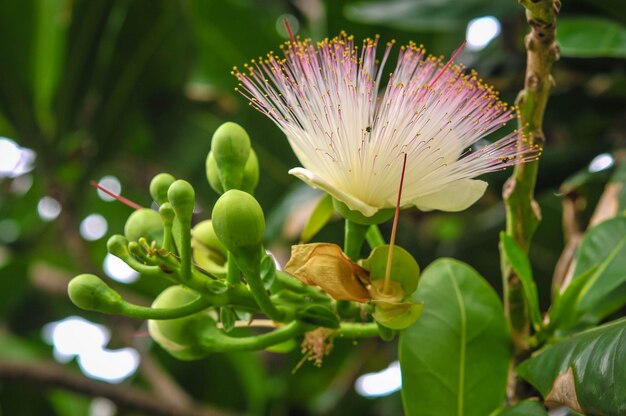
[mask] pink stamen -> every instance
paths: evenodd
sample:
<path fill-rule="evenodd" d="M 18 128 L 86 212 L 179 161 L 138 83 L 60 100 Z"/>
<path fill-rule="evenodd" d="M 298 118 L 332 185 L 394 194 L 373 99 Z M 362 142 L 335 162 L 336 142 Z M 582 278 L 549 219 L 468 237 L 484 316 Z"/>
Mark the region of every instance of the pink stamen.
<path fill-rule="evenodd" d="M 109 190 L 103 187 L 96 182 L 91 180 L 90 185 L 100 190 L 106 194 L 114 198 L 120 202 L 134 209 L 138 210 L 143 208 L 142 206 Z"/>

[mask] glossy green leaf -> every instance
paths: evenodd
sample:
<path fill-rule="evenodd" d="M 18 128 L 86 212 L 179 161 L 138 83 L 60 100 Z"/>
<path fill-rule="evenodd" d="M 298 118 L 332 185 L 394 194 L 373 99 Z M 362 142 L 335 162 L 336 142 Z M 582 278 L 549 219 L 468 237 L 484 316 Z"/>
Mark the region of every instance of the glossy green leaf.
<path fill-rule="evenodd" d="M 407 416 L 447 415 L 484 416 L 499 408 L 504 401 L 508 369 L 512 356 L 512 342 L 504 316 L 501 302 L 494 290 L 477 272 L 464 263 L 449 259 L 441 259 L 430 265 L 424 272 L 419 286 L 412 299 L 424 302 L 424 312 L 416 323 L 400 334 L 399 357 L 402 371 L 404 408 Z"/>
<path fill-rule="evenodd" d="M 542 319 L 539 304 L 536 284 L 534 280 L 530 263 L 526 254 L 512 238 L 503 232 L 500 235 L 500 239 L 506 258 L 520 279 L 522 284 L 532 324 L 537 332 L 542 326 Z"/>
<path fill-rule="evenodd" d="M 491 416 L 548 416 L 548 413 L 544 406 L 536 400 L 524 400 L 510 407 L 503 409 L 492 414 Z"/>
<path fill-rule="evenodd" d="M 236 320 L 237 322 L 237 317 L 235 312 L 232 307 L 225 306 L 220 308 L 220 322 L 225 332 L 230 332 L 235 326 Z"/>
<path fill-rule="evenodd" d="M 561 329 L 570 327 L 578 322 L 579 316 L 577 306 L 578 299 L 583 288 L 588 280 L 595 272 L 598 267 L 593 268 L 575 278 L 563 293 L 555 298 L 549 313 L 549 327 L 552 329 Z"/>
<path fill-rule="evenodd" d="M 583 319 L 592 323 L 596 322 L 617 310 L 626 303 L 626 294 L 622 289 L 626 282 L 626 217 L 620 216 L 601 223 L 586 233 L 578 250 L 576 267 L 574 272 L 575 280 L 581 275 L 592 267 L 597 266 L 597 270 L 587 280 L 581 290 L 577 302 L 577 307 L 579 315 L 587 315 Z"/>
<path fill-rule="evenodd" d="M 571 17 L 559 19 L 559 24 L 557 34 L 557 39 L 560 45 L 562 56 L 590 58 L 595 57 L 614 57 L 621 58 L 626 57 L 626 27 L 614 21 L 608 19 L 593 17 Z"/>
<path fill-rule="evenodd" d="M 518 374 L 532 384 L 545 397 L 549 395 L 557 378 L 562 375 L 558 384 L 566 383 L 568 370 L 572 370 L 573 382 L 568 391 L 575 394 L 577 401 L 586 414 L 595 415 L 626 415 L 626 367 L 626 318 L 583 332 L 541 350 L 517 367 Z"/>
<path fill-rule="evenodd" d="M 307 243 L 326 225 L 331 218 L 334 212 L 332 198 L 329 194 L 325 194 L 319 201 L 301 233 L 300 240 L 301 243 Z"/>

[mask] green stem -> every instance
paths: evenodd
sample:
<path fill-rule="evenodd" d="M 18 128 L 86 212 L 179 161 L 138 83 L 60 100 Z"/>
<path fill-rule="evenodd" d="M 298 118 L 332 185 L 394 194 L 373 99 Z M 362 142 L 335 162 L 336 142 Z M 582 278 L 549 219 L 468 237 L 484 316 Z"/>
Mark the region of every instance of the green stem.
<path fill-rule="evenodd" d="M 335 335 L 339 337 L 356 338 L 371 337 L 375 337 L 379 336 L 378 324 L 374 322 L 370 323 L 345 323 L 341 323 L 340 328 L 335 331 Z"/>
<path fill-rule="evenodd" d="M 175 220 L 179 226 L 177 227 L 173 227 L 173 232 L 178 234 L 176 240 L 179 244 L 178 250 L 180 257 L 180 274 L 183 280 L 191 278 L 192 263 L 191 244 L 191 235 L 190 231 L 191 227 L 191 216 L 187 219 L 182 219 L 177 216 Z"/>
<path fill-rule="evenodd" d="M 355 223 L 347 219 L 345 220 L 345 226 L 344 252 L 351 260 L 355 262 L 359 259 L 362 246 L 365 240 L 365 237 L 368 230 L 369 226 Z"/>
<path fill-rule="evenodd" d="M 525 141 L 532 145 L 542 147 L 545 141 L 542 126 L 543 118 L 553 80 L 551 74 L 552 65 L 559 57 L 558 47 L 555 40 L 557 15 L 560 7 L 560 0 L 518 0 L 526 10 L 526 18 L 532 29 L 525 39 L 527 54 L 527 64 L 524 89 L 520 93 L 517 100 L 519 129 L 522 133 L 521 141 Z M 534 199 L 534 193 L 538 167 L 538 160 L 516 165 L 513 173 L 505 185 L 503 193 L 507 216 L 506 225 L 506 233 L 514 239 L 528 253 L 532 237 L 540 221 L 541 216 L 539 207 Z M 516 361 L 527 354 L 531 347 L 528 342 L 530 331 L 530 322 L 525 298 L 521 281 L 512 268 L 505 252 L 501 248 L 501 258 L 505 313 L 511 329 L 514 345 Z M 507 394 L 510 400 L 514 401 L 518 399 L 519 385 L 512 372 L 511 381 Z"/>
<path fill-rule="evenodd" d="M 276 273 L 276 279 L 285 289 L 289 290 L 298 294 L 304 295 L 314 300 L 317 300 L 325 302 L 330 302 L 331 300 L 329 297 L 318 289 L 312 286 L 305 285 L 295 278 L 284 272 L 277 270 Z"/>
<path fill-rule="evenodd" d="M 120 313 L 126 316 L 134 318 L 143 319 L 163 320 L 181 318 L 201 311 L 211 306 L 211 303 L 205 298 L 200 296 L 195 300 L 183 305 L 173 308 L 157 308 L 145 307 L 125 302 L 122 305 L 122 309 Z"/>
<path fill-rule="evenodd" d="M 232 253 L 228 251 L 227 260 L 227 282 L 231 285 L 236 285 L 241 283 L 241 279 L 240 277 L 241 273 Z"/>
<path fill-rule="evenodd" d="M 278 322 L 282 322 L 289 318 L 284 309 L 278 309 L 272 302 L 269 295 L 264 286 L 260 274 L 259 264 L 254 267 L 246 267 L 245 270 L 242 270 L 248 284 L 251 293 L 262 312 L 268 316 L 271 319 Z"/>
<path fill-rule="evenodd" d="M 379 225 L 371 225 L 366 233 L 366 238 L 369 245 L 371 249 L 381 246 L 385 245 L 386 243 L 382 234 L 378 226 Z"/>
<path fill-rule="evenodd" d="M 208 332 L 201 342 L 206 349 L 215 352 L 251 351 L 263 349 L 286 341 L 296 337 L 305 332 L 305 326 L 298 321 L 294 321 L 270 332 L 255 336 L 242 337 L 240 338 L 228 336 L 222 333 L 217 337 L 213 331 Z"/>

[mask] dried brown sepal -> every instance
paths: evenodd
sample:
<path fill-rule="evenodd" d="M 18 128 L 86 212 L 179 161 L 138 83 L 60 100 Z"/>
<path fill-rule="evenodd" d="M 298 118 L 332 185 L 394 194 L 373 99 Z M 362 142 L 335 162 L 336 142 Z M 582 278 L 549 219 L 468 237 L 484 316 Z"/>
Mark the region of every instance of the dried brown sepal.
<path fill-rule="evenodd" d="M 366 287 L 369 282 L 369 275 L 367 271 L 350 260 L 337 245 L 328 243 L 313 243 L 292 246 L 291 257 L 284 270 L 305 284 L 318 286 L 335 300 L 346 300 L 364 303 L 369 302 L 370 296 Z"/>
<path fill-rule="evenodd" d="M 575 381 L 572 368 L 570 367 L 567 372 L 560 375 L 556 378 L 553 384 L 552 389 L 546 397 L 545 403 L 547 407 L 552 408 L 560 407 L 564 405 L 579 413 L 584 413 L 578 401 L 575 386 Z"/>

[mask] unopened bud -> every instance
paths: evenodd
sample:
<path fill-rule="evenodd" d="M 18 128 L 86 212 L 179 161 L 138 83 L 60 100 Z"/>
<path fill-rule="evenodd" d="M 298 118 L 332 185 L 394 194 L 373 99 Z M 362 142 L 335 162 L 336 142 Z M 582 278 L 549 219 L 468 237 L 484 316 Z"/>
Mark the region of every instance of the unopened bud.
<path fill-rule="evenodd" d="M 226 247 L 230 251 L 240 260 L 240 257 L 250 257 L 249 260 L 260 263 L 262 251 L 262 244 L 265 228 L 265 223 L 263 211 L 254 197 L 245 192 L 237 190 L 230 190 L 223 194 L 216 203 L 212 212 L 212 222 L 216 235 Z"/>
<path fill-rule="evenodd" d="M 251 146 L 249 137 L 247 133 L 242 127 L 235 123 L 231 122 L 226 122 L 219 127 L 214 133 L 211 144 L 211 150 L 219 171 L 219 176 L 222 186 L 225 191 L 232 189 L 240 189 L 242 184 L 245 166 L 248 160 Z"/>
<path fill-rule="evenodd" d="M 167 195 L 169 187 L 175 182 L 175 178 L 171 175 L 167 173 L 160 173 L 153 178 L 150 184 L 149 188 L 151 197 L 160 205 L 167 202 Z"/>
<path fill-rule="evenodd" d="M 156 241 L 156 245 L 161 245 L 163 238 L 163 225 L 160 214 L 152 209 L 144 208 L 134 211 L 127 219 L 124 229 L 124 234 L 129 241 L 138 241 L 142 236 L 149 242 Z"/>
<path fill-rule="evenodd" d="M 73 278 L 68 285 L 68 294 L 72 302 L 81 309 L 111 314 L 120 312 L 123 307 L 124 301 L 118 293 L 110 287 L 98 277 L 92 274 L 82 274 Z"/>
<path fill-rule="evenodd" d="M 195 201 L 195 192 L 191 184 L 184 180 L 177 180 L 168 188 L 167 197 L 176 215 L 182 223 L 190 222 L 192 217 Z"/>

